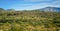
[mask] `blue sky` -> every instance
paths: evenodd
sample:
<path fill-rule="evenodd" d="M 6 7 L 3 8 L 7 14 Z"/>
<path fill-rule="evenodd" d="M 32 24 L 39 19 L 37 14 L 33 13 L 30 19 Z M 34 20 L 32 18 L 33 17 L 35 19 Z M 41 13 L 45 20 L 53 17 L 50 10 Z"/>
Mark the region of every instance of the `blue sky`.
<path fill-rule="evenodd" d="M 12 9 L 21 10 L 29 10 L 34 9 L 38 9 L 50 6 L 53 7 L 60 7 L 60 0 L 0 0 L 0 8 L 8 9 Z"/>

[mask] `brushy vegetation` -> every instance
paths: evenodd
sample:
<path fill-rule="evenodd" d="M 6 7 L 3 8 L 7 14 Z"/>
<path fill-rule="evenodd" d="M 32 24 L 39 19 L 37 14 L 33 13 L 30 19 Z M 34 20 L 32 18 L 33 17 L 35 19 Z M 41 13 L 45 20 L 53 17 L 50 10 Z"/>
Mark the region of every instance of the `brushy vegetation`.
<path fill-rule="evenodd" d="M 60 31 L 60 12 L 47 12 L 35 10 L 36 11 L 32 10 L 34 11 L 0 11 L 0 31 Z"/>

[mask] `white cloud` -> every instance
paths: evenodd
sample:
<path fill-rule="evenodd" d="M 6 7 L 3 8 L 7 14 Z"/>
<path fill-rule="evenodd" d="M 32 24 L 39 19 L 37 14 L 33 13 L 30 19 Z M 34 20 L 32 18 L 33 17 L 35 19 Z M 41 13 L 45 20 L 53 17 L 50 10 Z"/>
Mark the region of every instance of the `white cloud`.
<path fill-rule="evenodd" d="M 31 4 L 33 3 L 29 4 L 13 4 L 11 7 L 13 8 L 22 10 L 27 9 L 27 10 L 30 9 L 38 9 L 50 6 L 53 7 L 60 7 L 60 0 L 56 0 L 51 2 L 52 3 L 46 2 L 44 2 L 45 1 L 52 1 L 50 0 L 25 0 L 23 1 L 32 2 L 36 2 L 43 1 L 43 2 L 43 3 L 39 3 Z"/>
<path fill-rule="evenodd" d="M 51 0 L 25 0 L 23 1 L 30 2 L 36 2 L 47 1 L 53 1 Z"/>
<path fill-rule="evenodd" d="M 60 4 L 60 0 L 56 0 L 55 2 L 54 0 L 52 4 Z"/>
<path fill-rule="evenodd" d="M 39 9 L 44 7 L 49 6 L 49 3 L 39 3 L 37 4 L 24 4 L 20 5 L 20 4 L 15 5 L 15 3 L 12 7 L 11 5 L 11 8 L 23 10 L 26 9 L 24 10 L 28 9 L 26 10 L 30 9 L 28 10 L 32 9 L 30 10 L 35 9 Z"/>
<path fill-rule="evenodd" d="M 51 3 L 49 4 L 52 6 L 56 7 L 60 7 L 60 0 L 56 0 Z"/>

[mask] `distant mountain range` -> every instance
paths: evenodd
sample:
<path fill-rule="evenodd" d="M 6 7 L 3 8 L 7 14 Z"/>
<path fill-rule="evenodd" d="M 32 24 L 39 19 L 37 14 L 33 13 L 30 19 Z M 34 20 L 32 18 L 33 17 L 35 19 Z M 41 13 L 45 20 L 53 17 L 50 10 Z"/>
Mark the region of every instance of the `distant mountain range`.
<path fill-rule="evenodd" d="M 37 10 L 44 11 L 55 12 L 60 12 L 60 7 L 47 7 L 45 8 L 39 9 Z"/>
<path fill-rule="evenodd" d="M 36 9 L 34 11 L 39 11 L 50 12 L 60 12 L 60 7 L 44 7 L 46 8 Z M 15 11 L 15 9 L 7 9 L 7 11 Z M 6 11 L 2 8 L 0 8 L 0 11 Z M 32 11 L 34 10 L 30 10 Z M 18 11 L 18 10 L 17 9 L 17 11 Z"/>

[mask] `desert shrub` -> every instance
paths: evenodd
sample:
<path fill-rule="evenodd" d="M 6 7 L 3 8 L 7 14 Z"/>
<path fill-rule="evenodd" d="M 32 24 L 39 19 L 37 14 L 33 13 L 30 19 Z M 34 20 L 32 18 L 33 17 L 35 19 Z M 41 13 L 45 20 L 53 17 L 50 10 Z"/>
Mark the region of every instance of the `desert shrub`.
<path fill-rule="evenodd" d="M 58 27 L 60 27 L 60 21 L 56 18 L 53 19 L 53 24 L 54 24 Z"/>
<path fill-rule="evenodd" d="M 44 24 L 45 28 L 49 28 L 51 27 L 47 24 Z"/>
<path fill-rule="evenodd" d="M 1 23 L 6 23 L 8 21 L 6 20 L 1 19 L 0 22 Z"/>
<path fill-rule="evenodd" d="M 29 21 L 28 23 L 33 26 L 38 26 L 42 25 L 40 21 Z"/>

